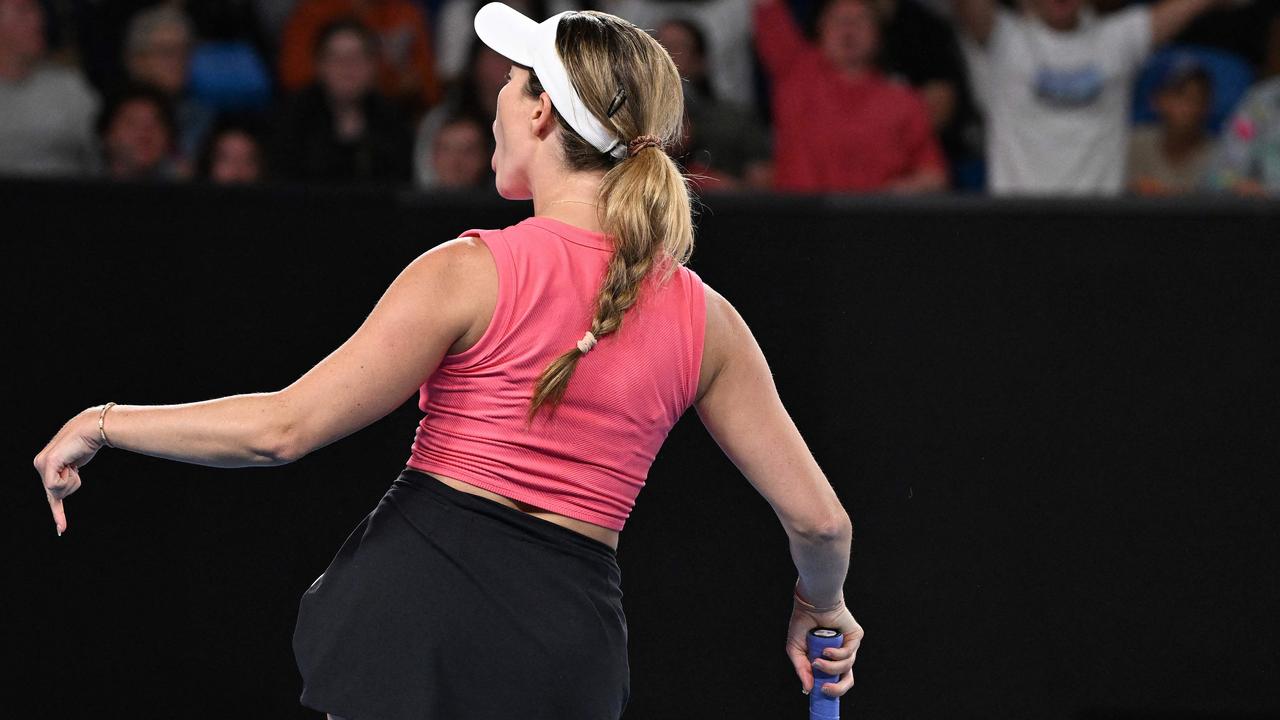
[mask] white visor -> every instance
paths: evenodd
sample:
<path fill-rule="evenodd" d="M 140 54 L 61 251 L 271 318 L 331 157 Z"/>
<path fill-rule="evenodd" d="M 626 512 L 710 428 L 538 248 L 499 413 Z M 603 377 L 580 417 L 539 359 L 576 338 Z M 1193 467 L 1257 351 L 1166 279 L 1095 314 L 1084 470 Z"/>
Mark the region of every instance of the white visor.
<path fill-rule="evenodd" d="M 586 107 L 575 90 L 555 46 L 556 33 L 561 17 L 577 11 L 565 11 L 538 23 L 501 2 L 488 2 L 475 14 L 474 25 L 478 37 L 491 49 L 518 64 L 533 68 L 555 107 L 572 128 L 601 152 L 620 158 L 627 154 L 627 146 L 600 123 Z"/>

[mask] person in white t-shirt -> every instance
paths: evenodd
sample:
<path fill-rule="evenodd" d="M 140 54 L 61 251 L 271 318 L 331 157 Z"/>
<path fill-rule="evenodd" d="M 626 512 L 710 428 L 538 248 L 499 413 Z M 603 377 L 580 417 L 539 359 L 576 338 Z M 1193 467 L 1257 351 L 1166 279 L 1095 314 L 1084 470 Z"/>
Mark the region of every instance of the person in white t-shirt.
<path fill-rule="evenodd" d="M 1102 17 L 1083 0 L 1024 0 L 1021 11 L 1004 9 L 993 0 L 952 0 L 963 50 L 970 69 L 976 96 L 986 115 L 988 187 L 995 194 L 1120 194 L 1125 186 L 1133 78 L 1154 47 L 1171 39 L 1200 13 L 1235 0 L 1161 0 L 1150 5 L 1136 5 Z"/>

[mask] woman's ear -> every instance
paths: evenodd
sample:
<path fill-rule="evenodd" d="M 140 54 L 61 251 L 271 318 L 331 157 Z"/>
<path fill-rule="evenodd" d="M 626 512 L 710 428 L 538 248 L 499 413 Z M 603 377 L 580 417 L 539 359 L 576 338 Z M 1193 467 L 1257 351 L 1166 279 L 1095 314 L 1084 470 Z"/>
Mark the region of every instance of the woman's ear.
<path fill-rule="evenodd" d="M 549 96 L 544 90 L 540 95 L 530 117 L 531 125 L 531 130 L 539 139 L 545 139 L 551 132 L 554 127 L 554 117 Z"/>

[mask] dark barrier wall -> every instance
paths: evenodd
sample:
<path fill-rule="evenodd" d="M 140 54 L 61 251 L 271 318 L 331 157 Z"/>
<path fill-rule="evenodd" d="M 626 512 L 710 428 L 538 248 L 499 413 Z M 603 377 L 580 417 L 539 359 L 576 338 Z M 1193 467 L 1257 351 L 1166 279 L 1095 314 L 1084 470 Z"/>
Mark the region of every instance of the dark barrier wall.
<path fill-rule="evenodd" d="M 1254 203 L 890 201 L 751 197 L 707 200 L 691 267 L 738 306 L 764 348 L 784 402 L 852 517 L 856 535 L 846 599 L 868 633 L 842 711 L 850 718 L 1068 718 L 1229 717 L 1280 712 L 1277 400 L 1280 206 Z M 2 183 L 7 377 L 4 430 L 4 703 L 62 719 L 122 710 L 136 717 L 316 717 L 296 704 L 301 687 L 290 644 L 299 597 L 404 466 L 419 416 L 414 397 L 386 418 L 289 466 L 219 470 L 105 449 L 83 472 L 85 485 L 67 501 L 69 532 L 59 539 L 31 459 L 72 413 L 101 402 L 168 404 L 284 388 L 347 339 L 408 261 L 468 228 L 506 226 L 526 216 L 531 205 L 470 196 Z M 691 411 L 677 425 L 657 460 L 620 544 L 634 686 L 626 718 L 802 718 L 808 705 L 782 649 L 795 574 L 783 531 L 766 503 L 728 462 Z"/>

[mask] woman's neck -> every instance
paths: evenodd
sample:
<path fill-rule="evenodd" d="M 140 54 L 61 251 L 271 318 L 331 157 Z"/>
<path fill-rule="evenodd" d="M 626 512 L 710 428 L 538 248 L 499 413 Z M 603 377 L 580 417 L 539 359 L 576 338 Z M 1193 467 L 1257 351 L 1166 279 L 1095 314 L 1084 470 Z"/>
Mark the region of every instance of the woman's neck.
<path fill-rule="evenodd" d="M 599 219 L 599 185 L 604 173 L 574 173 L 567 177 L 561 176 L 546 192 L 540 192 L 536 184 L 533 191 L 534 216 L 549 217 L 599 234 L 604 232 Z"/>

